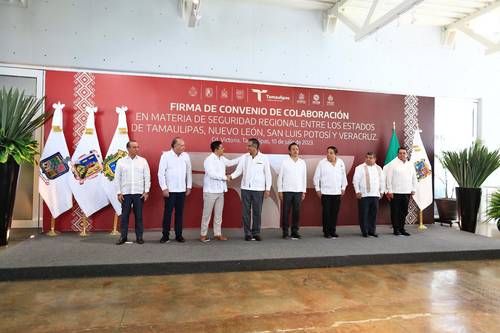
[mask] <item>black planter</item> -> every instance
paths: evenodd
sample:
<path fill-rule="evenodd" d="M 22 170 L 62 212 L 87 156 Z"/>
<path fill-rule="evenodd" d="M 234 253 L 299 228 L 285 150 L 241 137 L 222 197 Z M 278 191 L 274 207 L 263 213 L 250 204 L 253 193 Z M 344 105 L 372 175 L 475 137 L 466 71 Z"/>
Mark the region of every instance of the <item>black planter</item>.
<path fill-rule="evenodd" d="M 468 188 L 456 187 L 457 205 L 458 214 L 460 221 L 460 226 L 461 230 L 473 233 L 475 233 L 477 221 L 477 217 L 481 200 L 481 188 Z"/>
<path fill-rule="evenodd" d="M 457 204 L 456 199 L 446 198 L 440 198 L 435 200 L 439 216 L 439 221 L 442 223 L 449 223 L 451 224 L 452 222 L 457 220 Z"/>
<path fill-rule="evenodd" d="M 9 158 L 6 163 L 0 163 L 0 246 L 4 246 L 8 244 L 8 236 L 11 225 L 16 192 L 20 164 L 17 164 L 13 158 Z"/>

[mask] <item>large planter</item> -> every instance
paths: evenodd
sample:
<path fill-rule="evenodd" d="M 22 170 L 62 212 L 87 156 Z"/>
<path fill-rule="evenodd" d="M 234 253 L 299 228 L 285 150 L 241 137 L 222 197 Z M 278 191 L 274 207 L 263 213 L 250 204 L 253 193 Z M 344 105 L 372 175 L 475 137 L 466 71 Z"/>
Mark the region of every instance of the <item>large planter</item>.
<path fill-rule="evenodd" d="M 456 199 L 446 198 L 440 198 L 435 200 L 439 216 L 439 221 L 442 223 L 449 223 L 451 224 L 452 222 L 457 220 L 457 204 Z"/>
<path fill-rule="evenodd" d="M 475 233 L 479 208 L 481 200 L 481 188 L 470 188 L 456 187 L 457 205 L 458 214 L 460 222 L 460 226 L 461 230 L 473 233 Z"/>
<path fill-rule="evenodd" d="M 13 158 L 9 158 L 6 163 L 0 163 L 0 246 L 4 246 L 8 244 L 8 237 L 11 224 L 16 192 L 20 164 L 17 164 Z"/>

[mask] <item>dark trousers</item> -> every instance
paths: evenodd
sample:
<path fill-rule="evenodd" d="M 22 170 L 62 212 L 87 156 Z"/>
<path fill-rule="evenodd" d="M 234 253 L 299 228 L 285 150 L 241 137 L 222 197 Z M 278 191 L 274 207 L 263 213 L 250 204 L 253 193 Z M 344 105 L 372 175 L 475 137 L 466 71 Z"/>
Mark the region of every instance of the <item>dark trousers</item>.
<path fill-rule="evenodd" d="M 340 207 L 341 199 L 341 195 L 322 195 L 321 197 L 322 205 L 322 209 L 323 233 L 326 235 L 331 235 L 333 236 L 336 232 L 336 228 L 338 215 Z"/>
<path fill-rule="evenodd" d="M 376 230 L 376 218 L 378 210 L 379 202 L 379 197 L 364 197 L 358 200 L 358 215 L 359 223 L 361 230 L 362 234 L 374 234 Z"/>
<path fill-rule="evenodd" d="M 170 192 L 169 197 L 165 197 L 164 200 L 163 228 L 162 235 L 169 237 L 172 213 L 175 209 L 175 237 L 178 238 L 182 236 L 183 224 L 183 213 L 185 198 L 185 192 Z"/>
<path fill-rule="evenodd" d="M 259 191 L 245 190 L 241 189 L 242 211 L 242 219 L 244 230 L 245 236 L 253 236 L 260 235 L 261 223 L 261 217 L 262 207 L 263 203 L 264 191 Z M 250 215 L 252 215 L 252 224 L 250 219 Z"/>
<path fill-rule="evenodd" d="M 408 213 L 408 207 L 410 198 L 410 194 L 394 194 L 394 198 L 390 201 L 391 215 L 391 220 L 393 227 L 394 232 L 400 232 L 404 230 L 405 223 L 406 217 Z"/>
<path fill-rule="evenodd" d="M 284 235 L 288 235 L 290 209 L 292 214 L 292 222 L 291 231 L 292 235 L 298 233 L 299 228 L 300 208 L 301 203 L 302 199 L 302 192 L 283 192 L 282 218 L 282 229 Z"/>
<path fill-rule="evenodd" d="M 136 238 L 140 240 L 143 236 L 143 220 L 142 215 L 143 199 L 141 198 L 142 194 L 124 194 L 124 199 L 122 203 L 122 213 L 120 223 L 120 231 L 122 239 L 127 239 L 128 232 L 129 218 L 131 208 L 133 208 L 135 219 L 135 228 Z"/>

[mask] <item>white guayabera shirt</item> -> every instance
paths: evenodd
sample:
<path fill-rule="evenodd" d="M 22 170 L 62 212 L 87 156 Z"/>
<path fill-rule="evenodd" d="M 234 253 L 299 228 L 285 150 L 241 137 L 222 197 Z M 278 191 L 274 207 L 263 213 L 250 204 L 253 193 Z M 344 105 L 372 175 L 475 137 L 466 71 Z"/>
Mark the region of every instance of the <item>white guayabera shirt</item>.
<path fill-rule="evenodd" d="M 227 192 L 227 186 L 226 167 L 232 166 L 238 164 L 239 158 L 234 159 L 230 160 L 223 156 L 219 157 L 216 154 L 212 153 L 204 160 L 204 167 L 205 173 L 204 177 L 203 192 L 208 193 L 222 193 Z"/>
<path fill-rule="evenodd" d="M 149 193 L 150 189 L 151 181 L 149 165 L 148 166 L 147 160 L 139 156 L 135 156 L 133 159 L 129 156 L 119 159 L 115 170 L 115 179 L 118 186 L 117 193 L 125 195 L 128 194 L 138 194 Z"/>
<path fill-rule="evenodd" d="M 278 192 L 299 192 L 306 193 L 307 174 L 306 165 L 304 160 L 299 158 L 296 162 L 289 156 L 282 162 L 278 176 L 277 182 Z"/>
<path fill-rule="evenodd" d="M 335 166 L 325 158 L 320 161 L 315 171 L 313 179 L 313 183 L 317 192 L 319 191 L 325 195 L 340 195 L 342 190 L 343 192 L 347 186 L 347 182 L 345 166 L 344 162 L 339 158 L 337 156 Z"/>
<path fill-rule="evenodd" d="M 192 189 L 192 168 L 190 159 L 188 154 L 184 152 L 178 155 L 172 150 L 168 151 L 163 153 L 160 159 L 158 175 L 159 184 L 162 191 L 167 190 L 174 193 L 181 192 L 186 192 L 186 189 Z"/>

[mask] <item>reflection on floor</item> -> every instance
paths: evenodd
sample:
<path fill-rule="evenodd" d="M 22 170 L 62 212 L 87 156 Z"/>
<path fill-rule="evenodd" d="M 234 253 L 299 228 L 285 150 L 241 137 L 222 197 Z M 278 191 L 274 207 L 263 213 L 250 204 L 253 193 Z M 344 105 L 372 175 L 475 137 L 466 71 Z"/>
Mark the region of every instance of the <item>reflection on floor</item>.
<path fill-rule="evenodd" d="M 0 332 L 48 332 L 52 333 L 87 332 L 91 333 L 128 332 L 375 332 L 500 332 L 500 260 L 436 263 L 274 271 L 115 278 L 77 279 L 28 282 L 0 282 Z M 14 246 L 39 230 L 14 228 L 9 246 Z M 500 238 L 495 224 L 478 223 L 477 233 L 495 238 Z"/>
<path fill-rule="evenodd" d="M 436 263 L 274 271 L 201 274 L 188 275 L 56 280 L 29 282 L 1 282 L 0 321 L 3 332 L 88 332 L 92 333 L 125 332 L 388 332 L 500 332 L 500 260 Z"/>
<path fill-rule="evenodd" d="M 477 224 L 476 230 L 476 234 L 478 234 L 489 237 L 493 238 L 500 239 L 500 231 L 498 230 L 496 221 L 491 221 L 493 222 L 482 222 Z"/>

